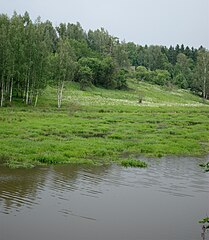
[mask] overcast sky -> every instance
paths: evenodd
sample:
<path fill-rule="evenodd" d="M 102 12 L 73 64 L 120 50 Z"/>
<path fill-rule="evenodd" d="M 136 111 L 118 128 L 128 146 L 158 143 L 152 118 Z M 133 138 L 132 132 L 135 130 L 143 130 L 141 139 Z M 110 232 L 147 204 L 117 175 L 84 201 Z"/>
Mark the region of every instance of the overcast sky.
<path fill-rule="evenodd" d="M 40 15 L 43 21 L 48 20 L 52 21 L 56 26 L 61 22 L 68 22 L 73 23 L 80 22 L 83 28 L 87 31 L 90 29 L 94 30 L 103 27 L 112 35 L 117 37 L 121 40 L 132 41 L 141 45 L 163 45 L 167 46 L 181 44 L 192 46 L 197 48 L 201 45 L 209 49 L 209 0 L 101 0 L 50 0 L 0 0 L 0 13 L 6 13 L 11 16 L 14 10 L 22 14 L 27 10 L 33 20 Z"/>

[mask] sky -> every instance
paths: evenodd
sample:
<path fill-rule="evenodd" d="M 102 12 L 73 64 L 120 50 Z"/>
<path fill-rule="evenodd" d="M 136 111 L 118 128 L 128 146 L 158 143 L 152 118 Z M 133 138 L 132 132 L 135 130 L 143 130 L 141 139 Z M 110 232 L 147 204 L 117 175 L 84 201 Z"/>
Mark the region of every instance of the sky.
<path fill-rule="evenodd" d="M 60 23 L 74 23 L 79 22 L 86 31 L 90 29 L 95 30 L 102 27 L 107 30 L 109 34 L 127 42 L 134 42 L 141 45 L 161 45 L 169 47 L 170 45 L 175 46 L 178 44 L 197 48 L 201 45 L 209 49 L 209 0 L 101 0 L 48 0 L 0 0 L 0 13 L 4 13 L 11 16 L 15 10 L 18 14 L 22 14 L 27 10 L 34 21 L 39 15 L 43 21 L 50 20 L 56 27 Z"/>

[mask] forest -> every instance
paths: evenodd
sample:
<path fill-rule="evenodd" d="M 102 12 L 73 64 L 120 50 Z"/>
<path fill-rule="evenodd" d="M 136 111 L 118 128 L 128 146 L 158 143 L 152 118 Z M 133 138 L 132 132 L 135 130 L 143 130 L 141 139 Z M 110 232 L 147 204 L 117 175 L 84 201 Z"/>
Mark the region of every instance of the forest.
<path fill-rule="evenodd" d="M 57 107 L 60 108 L 62 103 L 63 90 L 67 82 L 73 81 L 79 83 L 81 90 L 94 86 L 111 89 L 128 89 L 127 78 L 132 78 L 138 81 L 143 81 L 163 86 L 176 87 L 190 90 L 195 94 L 207 99 L 209 98 L 209 51 L 201 46 L 197 49 L 189 46 L 179 45 L 167 47 L 154 45 L 148 46 L 143 46 L 130 42 L 121 41 L 116 37 L 112 36 L 103 28 L 86 32 L 82 27 L 80 23 L 61 23 L 56 27 L 49 21 L 42 22 L 39 16 L 35 21 L 32 21 L 28 13 L 20 15 L 15 12 L 11 18 L 4 14 L 0 14 L 0 106 L 10 106 L 15 100 L 24 103 L 22 104 L 37 106 L 39 95 L 44 94 L 44 90 L 48 85 L 56 87 L 57 95 Z"/>

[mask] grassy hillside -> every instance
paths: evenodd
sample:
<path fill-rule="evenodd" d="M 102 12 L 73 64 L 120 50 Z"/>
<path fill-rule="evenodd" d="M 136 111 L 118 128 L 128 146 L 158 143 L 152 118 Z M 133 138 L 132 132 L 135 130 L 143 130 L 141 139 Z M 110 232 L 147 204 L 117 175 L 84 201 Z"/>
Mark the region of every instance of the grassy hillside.
<path fill-rule="evenodd" d="M 187 106 L 185 105 L 201 106 L 209 103 L 205 101 L 201 98 L 192 94 L 188 90 L 178 89 L 171 89 L 159 86 L 160 85 L 152 85 L 148 83 L 144 82 L 137 82 L 133 80 L 129 80 L 129 90 L 124 91 L 120 90 L 110 90 L 99 88 L 94 87 L 90 88 L 86 91 L 81 91 L 78 84 L 74 83 L 69 84 L 65 89 L 63 103 L 63 107 L 70 107 L 70 103 L 78 104 L 84 106 L 99 106 L 97 107 L 114 105 L 119 106 L 141 106 L 138 101 L 141 96 L 143 99 L 142 106 Z M 41 102 L 39 102 L 39 106 L 43 107 L 56 105 L 56 90 L 48 87 L 46 96 L 42 97 Z"/>
<path fill-rule="evenodd" d="M 166 155 L 177 155 L 200 156 L 209 153 L 209 106 L 203 103 L 201 99 L 183 90 L 176 90 L 164 89 L 158 86 L 154 86 L 143 82 L 137 83 L 129 81 L 129 90 L 125 91 L 118 91 L 95 88 L 84 91 L 79 90 L 79 86 L 74 83 L 68 85 L 65 89 L 62 109 L 58 110 L 56 107 L 56 90 L 52 88 L 48 87 L 45 94 L 41 96 L 37 108 L 24 106 L 19 104 L 15 106 L 0 109 L 0 158 L 2 162 L 11 167 L 31 167 L 42 164 L 76 163 L 107 164 L 115 162 L 120 163 L 127 159 L 137 159 L 143 156 L 160 157 Z M 144 96 L 141 105 L 138 101 L 140 96 Z"/>

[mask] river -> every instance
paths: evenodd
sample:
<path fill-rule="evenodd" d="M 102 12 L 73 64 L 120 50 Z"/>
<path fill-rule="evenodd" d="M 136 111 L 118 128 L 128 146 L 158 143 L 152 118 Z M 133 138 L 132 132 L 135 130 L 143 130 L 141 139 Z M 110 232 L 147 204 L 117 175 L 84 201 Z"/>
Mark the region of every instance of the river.
<path fill-rule="evenodd" d="M 119 240 L 201 240 L 201 225 L 198 221 L 209 214 L 209 173 L 205 173 L 198 165 L 203 160 L 195 158 L 177 158 L 170 157 L 158 159 L 148 159 L 149 168 L 145 169 L 125 168 L 115 165 L 99 167 L 71 165 L 40 167 L 33 169 L 19 169 L 13 170 L 0 166 L 0 240 Z M 207 234 L 206 239 L 209 239 Z"/>

